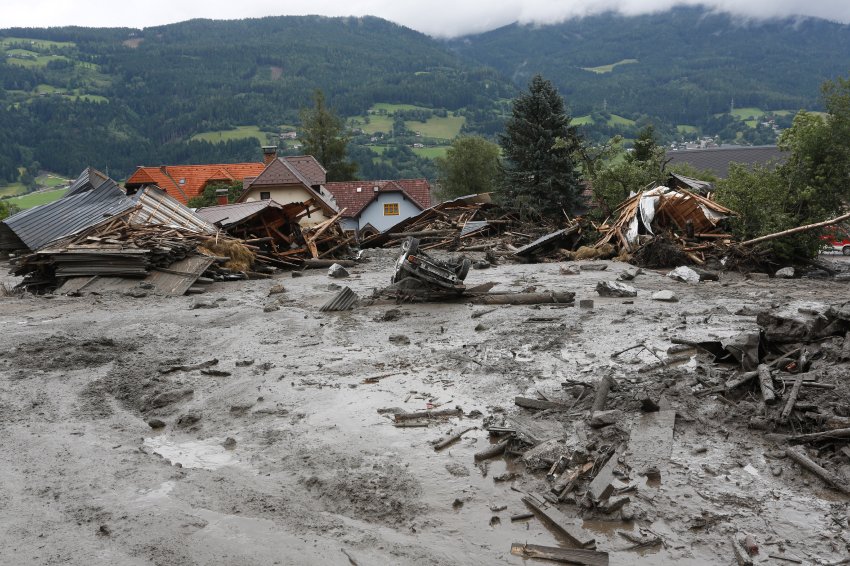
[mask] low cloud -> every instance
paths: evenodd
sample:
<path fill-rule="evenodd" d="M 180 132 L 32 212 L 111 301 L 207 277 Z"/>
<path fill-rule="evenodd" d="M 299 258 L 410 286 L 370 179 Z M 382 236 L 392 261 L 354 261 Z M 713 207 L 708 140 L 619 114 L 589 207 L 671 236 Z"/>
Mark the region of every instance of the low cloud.
<path fill-rule="evenodd" d="M 239 2 L 210 0 L 156 0 L 127 4 L 117 4 L 111 0 L 5 0 L 1 25 L 5 27 L 41 27 L 71 25 L 103 27 L 146 27 L 197 18 L 230 19 L 276 15 L 295 15 L 318 14 L 330 16 L 354 16 L 373 15 L 387 19 L 436 37 L 449 37 L 486 31 L 515 22 L 530 24 L 552 24 L 575 18 L 612 11 L 629 16 L 663 11 L 675 6 L 701 6 L 746 18 L 763 19 L 792 16 L 817 17 L 850 24 L 850 2 L 842 0 L 696 0 L 432 0 L 425 2 L 401 2 L 397 0 L 314 0 L 310 3 L 282 7 L 280 0 L 243 0 Z"/>

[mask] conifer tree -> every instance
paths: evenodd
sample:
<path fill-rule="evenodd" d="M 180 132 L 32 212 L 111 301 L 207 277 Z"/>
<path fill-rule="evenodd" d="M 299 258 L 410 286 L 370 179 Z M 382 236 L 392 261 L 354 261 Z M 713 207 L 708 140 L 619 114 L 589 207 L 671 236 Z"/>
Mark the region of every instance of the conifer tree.
<path fill-rule="evenodd" d="M 345 181 L 354 179 L 358 164 L 347 160 L 347 147 L 349 139 L 344 130 L 344 122 L 332 111 L 326 107 L 324 93 L 320 90 L 316 90 L 314 94 L 314 108 L 301 110 L 302 134 L 305 152 L 315 157 L 327 171 L 327 181 Z"/>
<path fill-rule="evenodd" d="M 577 201 L 579 181 L 576 169 L 575 154 L 581 143 L 575 127 L 570 125 L 571 119 L 565 109 L 564 101 L 550 81 L 537 74 L 529 84 L 528 92 L 522 94 L 513 101 L 512 115 L 505 127 L 505 133 L 498 138 L 504 155 L 503 172 L 500 194 L 506 204 L 525 210 L 530 210 L 545 216 L 559 216 L 563 212 L 572 213 Z"/>

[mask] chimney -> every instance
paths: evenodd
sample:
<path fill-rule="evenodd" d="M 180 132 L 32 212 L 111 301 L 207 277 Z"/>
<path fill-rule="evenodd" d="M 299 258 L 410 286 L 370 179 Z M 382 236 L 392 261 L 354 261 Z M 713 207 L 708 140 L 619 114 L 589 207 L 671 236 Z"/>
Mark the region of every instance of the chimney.
<path fill-rule="evenodd" d="M 225 205 L 229 204 L 228 193 L 228 188 L 216 189 L 216 201 L 217 205 Z"/>
<path fill-rule="evenodd" d="M 273 161 L 277 158 L 277 146 L 262 146 L 263 156 L 263 162 L 267 165 Z"/>

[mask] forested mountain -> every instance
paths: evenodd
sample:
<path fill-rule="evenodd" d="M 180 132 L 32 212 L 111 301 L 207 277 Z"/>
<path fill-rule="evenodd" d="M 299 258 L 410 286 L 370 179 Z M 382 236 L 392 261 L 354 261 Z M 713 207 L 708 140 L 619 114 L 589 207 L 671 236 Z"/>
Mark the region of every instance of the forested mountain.
<path fill-rule="evenodd" d="M 558 85 L 573 115 L 592 140 L 618 133 L 631 137 L 637 128 L 651 121 L 668 142 L 677 136 L 707 134 L 752 143 L 772 140 L 776 130 L 760 125 L 765 111 L 785 126 L 798 108 L 818 109 L 819 84 L 850 71 L 850 27 L 815 19 L 748 22 L 694 8 L 682 8 L 637 18 L 606 14 L 548 26 L 507 26 L 490 32 L 450 41 L 437 40 L 378 18 L 275 17 L 234 21 L 196 20 L 141 30 L 68 28 L 0 30 L 0 181 L 15 181 L 20 167 L 41 168 L 72 176 L 88 164 L 108 170 L 119 178 L 139 164 L 257 160 L 259 143 L 297 125 L 299 109 L 310 104 L 312 90 L 322 88 L 330 105 L 353 122 L 359 133 L 352 151 L 366 176 L 430 173 L 426 159 L 460 131 L 493 134 L 500 130 L 508 102 L 538 71 Z M 254 137 L 225 136 L 238 127 L 258 132 Z"/>
<path fill-rule="evenodd" d="M 603 110 L 634 119 L 647 115 L 669 124 L 692 125 L 715 130 L 723 127 L 714 115 L 729 112 L 733 104 L 738 108 L 756 107 L 767 112 L 819 108 L 819 85 L 825 80 L 847 74 L 850 69 L 850 26 L 814 19 L 789 19 L 748 22 L 726 14 L 708 13 L 700 8 L 677 8 L 666 12 L 630 17 L 609 13 L 546 26 L 510 25 L 483 34 L 456 39 L 448 43 L 453 50 L 475 62 L 495 68 L 521 85 L 540 72 L 557 85 L 577 116 Z"/>
<path fill-rule="evenodd" d="M 309 104 L 312 90 L 322 88 L 330 104 L 344 115 L 364 113 L 375 102 L 384 101 L 452 109 L 489 106 L 495 98 L 512 95 L 513 87 L 491 70 L 475 68 L 464 63 L 441 44 L 420 33 L 377 18 L 279 17 L 236 21 L 197 20 L 142 30 L 65 28 L 0 30 L 0 177 L 9 178 L 14 166 L 36 161 L 43 167 L 71 175 L 87 163 L 110 168 L 120 177 L 139 163 L 257 159 L 256 141 L 243 139 L 218 148 L 204 142 L 186 143 L 193 134 L 252 123 L 269 132 L 296 121 L 299 109 Z"/>

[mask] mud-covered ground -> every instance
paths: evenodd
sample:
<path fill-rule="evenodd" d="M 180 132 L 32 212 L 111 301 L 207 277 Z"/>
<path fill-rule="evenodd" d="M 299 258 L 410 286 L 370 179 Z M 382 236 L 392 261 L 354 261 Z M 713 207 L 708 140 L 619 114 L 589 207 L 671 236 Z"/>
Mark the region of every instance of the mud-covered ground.
<path fill-rule="evenodd" d="M 537 519 L 511 522 L 511 515 L 527 512 L 522 495 L 547 490 L 545 472 L 527 472 L 522 461 L 508 457 L 476 465 L 472 455 L 490 444 L 483 419 L 530 412 L 514 405 L 515 395 L 573 400 L 566 379 L 594 383 L 609 372 L 621 383 L 608 404 L 624 410 L 624 418 L 600 439 L 620 444 L 640 417 L 635 401 L 642 391 L 662 392 L 677 413 L 672 457 L 661 466 L 661 482 L 641 483 L 622 513 L 599 517 L 568 503 L 559 506 L 568 516 L 579 516 L 614 564 L 734 564 L 730 536 L 750 532 L 761 547 L 754 563 L 789 564 L 768 555 L 788 556 L 805 564 L 837 563 L 848 556 L 848 499 L 788 461 L 763 432 L 746 428 L 758 409 L 755 398 L 727 402 L 691 394 L 705 365 L 694 359 L 663 371 L 638 371 L 657 360 L 644 349 L 612 358 L 616 351 L 644 341 L 664 358 L 673 338 L 704 340 L 756 329 L 755 312 L 848 300 L 848 282 L 810 279 L 778 280 L 722 274 L 720 281 L 687 286 L 648 270 L 631 283 L 640 290 L 635 300 L 600 298 L 594 290 L 598 280 L 610 280 L 628 266 L 611 262 L 606 270 L 563 275 L 560 264 L 506 264 L 469 273 L 467 284 L 497 282 L 494 291 L 546 290 L 571 291 L 596 303 L 592 310 L 560 305 L 487 307 L 462 304 L 372 304 L 344 313 L 321 313 L 318 308 L 341 282 L 365 298 L 389 282 L 393 252 L 382 250 L 340 282 L 319 269 L 295 278 L 284 272 L 270 280 L 214 284 L 205 296 L 176 298 L 112 296 L 0 297 L 0 564 L 152 564 L 483 565 L 524 563 L 509 552 L 512 541 L 556 546 L 564 541 Z M 410 411 L 457 406 L 471 416 L 416 428 L 395 428 L 386 409 Z M 450 448 L 436 453 L 430 442 L 464 426 L 479 427 Z M 659 535 L 664 544 L 636 550 L 617 531 Z M 831 382 L 847 382 L 848 366 L 821 367 Z M 680 300 L 672 304 L 650 300 L 652 291 L 672 289 Z M 543 414 L 568 430 L 583 417 Z M 848 403 L 846 386 L 834 391 L 836 404 Z M 217 363 L 197 370 L 185 367 L 216 359 Z M 282 284 L 286 291 L 269 296 L 271 287 Z M 512 481 L 494 481 L 505 473 L 516 473 Z"/>

